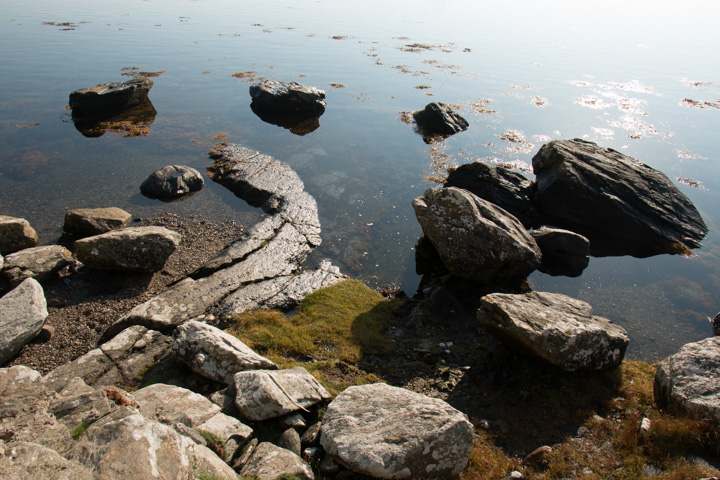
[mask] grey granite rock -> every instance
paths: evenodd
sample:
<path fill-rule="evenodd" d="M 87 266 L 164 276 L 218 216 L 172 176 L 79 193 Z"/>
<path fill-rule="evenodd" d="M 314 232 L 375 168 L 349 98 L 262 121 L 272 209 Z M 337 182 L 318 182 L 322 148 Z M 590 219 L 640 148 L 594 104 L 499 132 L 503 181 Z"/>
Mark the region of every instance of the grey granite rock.
<path fill-rule="evenodd" d="M 74 262 L 71 252 L 61 245 L 50 245 L 24 249 L 6 256 L 4 266 L 0 273 L 0 290 L 13 288 L 29 277 L 41 282 L 45 280 L 66 266 Z"/>
<path fill-rule="evenodd" d="M 48 315 L 47 307 L 43 289 L 35 279 L 28 278 L 10 292 L 0 298 L 0 364 L 4 363 L 18 353 L 22 347 L 36 336 L 40 331 Z"/>

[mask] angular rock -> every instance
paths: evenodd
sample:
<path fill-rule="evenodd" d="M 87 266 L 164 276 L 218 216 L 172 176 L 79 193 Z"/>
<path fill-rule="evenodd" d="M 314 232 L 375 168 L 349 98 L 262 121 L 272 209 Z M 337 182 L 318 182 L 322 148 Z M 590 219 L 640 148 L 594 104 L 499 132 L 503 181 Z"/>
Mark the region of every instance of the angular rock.
<path fill-rule="evenodd" d="M 449 175 L 443 187 L 455 187 L 467 190 L 475 195 L 492 203 L 502 208 L 520 220 L 525 228 L 531 228 L 537 222 L 538 214 L 533 202 L 532 181 L 520 174 L 500 166 L 493 166 L 480 162 L 471 162 L 449 170 Z"/>
<path fill-rule="evenodd" d="M 51 402 L 49 406 L 49 412 L 53 414 L 57 420 L 71 430 L 82 424 L 92 424 L 100 418 L 110 413 L 113 409 L 117 408 L 114 402 L 108 399 L 106 392 L 101 389 L 91 391 L 91 392 L 65 396 Z"/>
<path fill-rule="evenodd" d="M 376 384 L 350 387 L 335 398 L 328 407 L 322 421 L 321 444 L 326 452 L 352 471 L 377 478 L 449 478 L 459 475 L 467 464 L 473 440 L 473 427 L 465 415 L 442 400 L 428 397 L 400 388 L 378 383 Z"/>
<path fill-rule="evenodd" d="M 19 442 L 12 445 L 12 454 L 0 455 L 0 478 L 18 480 L 34 480 L 38 479 L 49 480 L 94 480 L 95 478 L 87 468 L 75 461 L 65 459 L 56 451 L 36 443 L 24 442 Z"/>
<path fill-rule="evenodd" d="M 624 329 L 604 318 L 592 315 L 592 307 L 586 303 L 560 294 L 541 292 L 531 292 L 517 295 L 496 293 L 484 296 L 480 300 L 482 305 L 476 314 L 480 324 L 505 343 L 522 352 L 531 353 L 567 371 L 608 369 L 616 367 L 622 362 L 628 343 L 628 338 Z"/>
<path fill-rule="evenodd" d="M 695 206 L 664 174 L 623 154 L 580 139 L 549 142 L 533 158 L 533 169 L 536 176 L 536 205 L 548 223 L 580 233 L 589 238 L 593 255 L 616 255 L 629 254 L 642 257 L 663 253 L 687 253 L 689 249 L 697 248 L 708 230 Z"/>
<path fill-rule="evenodd" d="M 253 433 L 253 429 L 234 418 L 228 415 L 221 413 L 217 413 L 195 428 L 206 431 L 216 435 L 226 442 L 232 438 L 242 440 L 238 443 L 243 444 L 250 439 Z"/>
<path fill-rule="evenodd" d="M 253 421 L 261 421 L 282 416 L 300 410 L 305 410 L 310 407 L 332 397 L 325 389 L 308 371 L 301 367 L 276 371 L 262 370 L 239 372 L 234 376 L 234 382 L 236 394 L 236 404 L 243 417 Z"/>
<path fill-rule="evenodd" d="M 149 78 L 143 77 L 137 77 L 127 81 L 100 84 L 94 87 L 85 88 L 74 91 L 69 96 L 69 105 L 72 110 L 73 117 L 78 118 L 88 117 L 97 118 L 107 118 L 141 103 L 148 95 L 149 91 L 153 85 L 153 81 Z"/>
<path fill-rule="evenodd" d="M 144 417 L 164 423 L 173 423 L 178 422 L 190 427 L 196 427 L 205 422 L 220 412 L 220 408 L 201 395 L 184 388 L 163 384 L 154 384 L 135 391 L 132 396 L 140 405 L 140 412 Z"/>
<path fill-rule="evenodd" d="M 438 102 L 434 102 L 429 104 L 422 110 L 413 113 L 413 117 L 419 129 L 424 136 L 429 137 L 437 135 L 443 136 L 447 136 L 464 131 L 469 127 L 469 123 L 448 105 Z"/>
<path fill-rule="evenodd" d="M 97 235 L 110 231 L 130 226 L 132 215 L 124 210 L 116 207 L 110 207 L 108 208 L 80 209 L 69 210 L 65 215 L 63 230 L 68 233 L 78 238 Z"/>
<path fill-rule="evenodd" d="M 147 226 L 145 227 L 134 227 L 111 231 L 106 233 L 82 239 L 75 242 L 76 254 L 79 261 L 91 268 L 106 270 L 114 270 L 151 273 L 161 270 L 168 258 L 180 244 L 181 234 L 163 227 Z"/>
<path fill-rule="evenodd" d="M 73 262 L 72 253 L 58 244 L 24 249 L 6 256 L 4 266 L 0 274 L 0 290 L 13 288 L 28 278 L 33 278 L 39 282 L 44 281 L 59 270 Z"/>
<path fill-rule="evenodd" d="M 589 265 L 590 243 L 588 239 L 583 236 L 568 230 L 551 228 L 544 226 L 531 232 L 531 233 L 542 253 L 542 262 L 538 269 L 542 272 L 550 275 L 576 277 Z"/>
<path fill-rule="evenodd" d="M 200 173 L 195 169 L 190 167 L 179 165 L 168 165 L 154 172 L 141 184 L 140 189 L 143 194 L 152 198 L 171 199 L 201 190 L 204 185 L 204 181 Z"/>
<path fill-rule="evenodd" d="M 228 480 L 239 480 L 237 473 L 222 459 L 207 447 L 200 445 L 193 446 L 193 469 L 195 474 L 195 478 L 204 478 Z"/>
<path fill-rule="evenodd" d="M 220 383 L 229 384 L 233 382 L 233 377 L 237 372 L 245 370 L 277 369 L 276 364 L 256 353 L 237 338 L 217 328 L 201 322 L 191 320 L 177 327 L 172 351 L 174 356 L 186 364 L 197 373 Z"/>
<path fill-rule="evenodd" d="M 37 234 L 26 219 L 0 215 L 0 255 L 6 255 L 18 251 L 22 249 L 29 248 L 36 246 L 38 242 Z"/>
<path fill-rule="evenodd" d="M 446 268 L 455 275 L 483 283 L 518 284 L 541 264 L 541 253 L 535 242 L 518 220 L 501 208 L 462 189 L 450 187 L 428 189 L 424 196 L 414 199 L 412 204 L 425 236 L 433 243 Z"/>
<path fill-rule="evenodd" d="M 10 292 L 0 298 L 0 364 L 4 363 L 18 353 L 22 347 L 36 336 L 41 329 L 48 315 L 47 307 L 43 289 L 35 279 L 28 278 Z"/>
<path fill-rule="evenodd" d="M 300 436 L 296 430 L 292 428 L 287 428 L 281 435 L 278 440 L 277 445 L 282 448 L 289 450 L 299 456 L 301 456 L 301 441 Z"/>
<path fill-rule="evenodd" d="M 314 480 L 314 475 L 309 465 L 297 455 L 290 451 L 276 446 L 268 442 L 262 442 L 255 449 L 252 455 L 240 472 L 240 477 L 251 476 L 255 476 L 260 480 L 274 480 L 282 475 L 293 475 L 304 480 Z"/>
<path fill-rule="evenodd" d="M 324 100 L 326 96 L 325 91 L 312 87 L 305 86 L 297 82 L 285 82 L 266 80 L 260 83 L 251 85 L 249 90 L 253 105 L 258 109 L 266 111 L 288 114 L 302 114 L 310 116 L 316 116 L 323 113 L 327 104 Z"/>
<path fill-rule="evenodd" d="M 686 344 L 675 354 L 662 360 L 657 367 L 654 382 L 654 398 L 659 408 L 669 410 L 672 414 L 698 419 L 710 419 L 716 422 L 720 422 L 720 380 L 717 375 L 720 370 L 720 337 L 711 337 L 697 342 Z"/>

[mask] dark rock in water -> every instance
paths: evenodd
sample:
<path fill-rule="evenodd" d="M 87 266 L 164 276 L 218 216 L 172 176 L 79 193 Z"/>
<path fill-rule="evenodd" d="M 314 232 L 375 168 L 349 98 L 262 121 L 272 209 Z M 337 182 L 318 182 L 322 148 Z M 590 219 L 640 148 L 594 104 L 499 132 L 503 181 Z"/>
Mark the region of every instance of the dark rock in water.
<path fill-rule="evenodd" d="M 458 187 L 469 191 L 477 196 L 497 205 L 506 210 L 520 220 L 526 228 L 531 228 L 537 220 L 538 213 L 532 201 L 532 181 L 520 174 L 499 166 L 493 166 L 480 162 L 473 162 L 451 169 L 443 187 Z"/>
<path fill-rule="evenodd" d="M 700 247 L 700 242 L 708 230 L 699 213 L 690 200 L 662 173 L 623 154 L 580 139 L 549 142 L 533 158 L 533 168 L 536 175 L 536 204 L 544 218 L 544 222 L 573 230 L 590 238 L 592 254 L 597 256 L 626 254 L 642 257 L 665 253 L 688 253 L 690 249 Z"/>
<path fill-rule="evenodd" d="M 100 84 L 96 86 L 77 90 L 71 93 L 69 97 L 69 105 L 72 110 L 73 118 L 89 117 L 98 119 L 110 117 L 139 104 L 142 100 L 146 99 L 149 91 L 153 85 L 153 81 L 145 77 L 136 77 L 128 81 Z"/>
<path fill-rule="evenodd" d="M 425 137 L 444 136 L 448 136 L 465 130 L 469 127 L 469 123 L 449 106 L 443 103 L 435 102 L 429 104 L 423 109 L 412 114 L 420 133 Z"/>
<path fill-rule="evenodd" d="M 8 172 L 17 179 L 22 180 L 27 180 L 35 176 L 40 173 L 47 172 L 48 168 L 48 159 L 46 155 L 39 151 L 29 151 L 26 152 L 9 164 Z"/>
<path fill-rule="evenodd" d="M 307 117 L 319 117 L 324 111 L 327 104 L 324 100 L 326 93 L 322 90 L 312 87 L 305 86 L 296 82 L 285 82 L 266 80 L 260 83 L 252 85 L 249 90 L 254 109 L 286 115 L 303 115 Z"/>
<path fill-rule="evenodd" d="M 195 169 L 190 167 L 178 165 L 168 165 L 154 172 L 141 184 L 140 189 L 143 194 L 151 198 L 172 199 L 203 189 L 204 181 L 200 173 Z"/>
<path fill-rule="evenodd" d="M 266 110 L 258 106 L 253 102 L 251 106 L 252 111 L 264 122 L 279 126 L 289 130 L 293 134 L 300 136 L 308 134 L 318 129 L 320 125 L 319 120 L 320 115 L 307 117 L 307 115 L 285 112 L 279 112 L 270 110 Z"/>
<path fill-rule="evenodd" d="M 542 272 L 550 275 L 575 277 L 579 276 L 589 263 L 590 242 L 583 236 L 567 230 L 550 228 L 544 226 L 531 232 L 542 253 L 542 263 L 538 269 Z"/>
<path fill-rule="evenodd" d="M 76 129 L 86 137 L 95 138 L 100 137 L 107 132 L 111 132 L 126 137 L 133 137 L 148 136 L 150 127 L 156 118 L 157 112 L 149 98 L 145 98 L 140 103 L 109 118 L 101 119 L 90 117 L 82 117 L 72 116 Z"/>

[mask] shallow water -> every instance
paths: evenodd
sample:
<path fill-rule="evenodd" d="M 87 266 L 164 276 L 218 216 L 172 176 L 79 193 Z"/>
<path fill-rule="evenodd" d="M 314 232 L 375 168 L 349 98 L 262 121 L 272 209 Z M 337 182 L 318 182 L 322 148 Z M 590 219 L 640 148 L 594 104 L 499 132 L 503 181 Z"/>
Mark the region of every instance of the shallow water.
<path fill-rule="evenodd" d="M 45 244 L 58 238 L 66 209 L 117 205 L 142 218 L 170 210 L 181 215 L 201 215 L 220 221 L 255 222 L 262 214 L 211 181 L 203 191 L 181 202 L 165 203 L 141 197 L 138 186 L 154 170 L 168 164 L 185 164 L 202 170 L 209 162 L 207 152 L 218 140 L 239 143 L 291 164 L 319 204 L 324 242 L 315 256 L 328 256 L 347 273 L 375 284 L 400 283 L 408 293 L 416 289 L 413 246 L 421 232 L 409 202 L 424 192 L 444 166 L 478 160 L 511 163 L 531 177 L 531 157 L 550 139 L 581 137 L 621 151 L 666 173 L 699 208 L 711 231 L 693 257 L 678 256 L 593 258 L 582 277 L 575 279 L 532 274 L 534 289 L 562 292 L 592 303 L 596 312 L 626 327 L 631 337 L 628 356 L 653 361 L 676 351 L 682 344 L 711 335 L 710 318 L 720 310 L 715 294 L 720 286 L 719 204 L 720 78 L 716 26 L 720 5 L 708 0 L 661 7 L 655 2 L 526 2 L 400 1 L 390 2 L 159 0 L 117 2 L 6 0 L 0 12 L 0 213 L 29 219 Z M 157 113 L 150 123 L 132 133 L 108 131 L 96 139 L 84 136 L 75 127 L 65 106 L 71 90 L 124 79 L 139 71 L 157 73 L 150 98 Z M 248 86 L 261 78 L 300 82 L 327 90 L 328 107 L 317 130 L 302 137 L 260 120 L 249 108 Z M 457 105 L 472 126 L 436 146 L 428 146 L 402 119 L 401 112 L 420 109 L 433 100 Z"/>

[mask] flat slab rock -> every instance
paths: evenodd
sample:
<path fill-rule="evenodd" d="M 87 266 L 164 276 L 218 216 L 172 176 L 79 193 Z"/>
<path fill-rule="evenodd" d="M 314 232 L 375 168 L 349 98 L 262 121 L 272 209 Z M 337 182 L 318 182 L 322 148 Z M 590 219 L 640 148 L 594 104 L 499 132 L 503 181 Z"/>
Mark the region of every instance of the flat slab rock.
<path fill-rule="evenodd" d="M 661 408 L 666 408 L 678 415 L 699 419 L 711 419 L 720 423 L 720 337 L 712 337 L 697 342 L 686 344 L 675 354 L 661 361 L 657 367 L 654 383 L 654 395 L 657 405 Z"/>
<path fill-rule="evenodd" d="M 64 219 L 64 223 L 63 230 L 68 233 L 78 238 L 97 235 L 113 230 L 130 226 L 132 215 L 128 212 L 122 209 L 115 207 L 109 207 L 107 208 L 79 209 L 73 209 L 66 212 Z"/>
<path fill-rule="evenodd" d="M 625 330 L 607 319 L 592 315 L 592 307 L 587 303 L 560 294 L 541 292 L 531 292 L 524 294 L 490 294 L 481 298 L 481 307 L 477 312 L 477 317 L 481 325 L 506 344 L 523 352 L 531 353 L 567 371 L 588 370 L 597 370 L 617 367 L 622 361 L 629 341 Z"/>
<path fill-rule="evenodd" d="M 150 78 L 142 77 L 137 77 L 124 82 L 106 83 L 73 91 L 69 96 L 69 104 L 74 117 L 107 118 L 139 104 L 148 97 L 149 90 L 153 87 L 153 82 Z"/>
<path fill-rule="evenodd" d="M 449 478 L 459 475 L 467 464 L 473 440 L 473 427 L 465 415 L 442 400 L 428 397 L 400 388 L 378 383 L 373 385 L 353 386 L 341 393 L 330 403 L 322 420 L 321 433 L 321 444 L 327 453 L 352 471 L 377 478 Z"/>
<path fill-rule="evenodd" d="M 4 363 L 18 353 L 22 347 L 35 337 L 41 330 L 48 315 L 47 306 L 42 286 L 34 279 L 28 278 L 10 292 L 0 298 L 0 364 Z"/>
<path fill-rule="evenodd" d="M 41 282 L 64 267 L 74 262 L 71 252 L 61 245 L 48 245 L 37 247 L 27 248 L 6 256 L 3 269 L 0 273 L 0 290 L 14 288 L 27 278 L 33 278 Z"/>
<path fill-rule="evenodd" d="M 139 409 L 144 417 L 166 423 L 182 423 L 189 427 L 195 427 L 207 421 L 220 412 L 221 408 L 203 396 L 185 388 L 163 384 L 153 384 L 133 392 L 133 397 L 140 405 Z"/>

